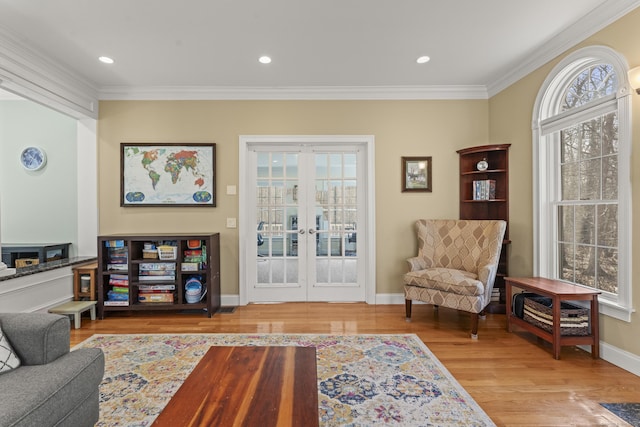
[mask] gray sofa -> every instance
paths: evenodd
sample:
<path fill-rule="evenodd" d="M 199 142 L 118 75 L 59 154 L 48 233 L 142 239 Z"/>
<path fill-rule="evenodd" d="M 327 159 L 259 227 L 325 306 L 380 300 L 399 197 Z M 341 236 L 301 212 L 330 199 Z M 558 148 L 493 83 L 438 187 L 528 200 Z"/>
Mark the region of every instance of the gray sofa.
<path fill-rule="evenodd" d="M 0 427 L 28 427 L 65 426 L 74 427 L 93 426 L 99 419 L 99 387 L 104 374 L 104 355 L 100 349 L 80 349 L 70 352 L 70 322 L 68 317 L 49 313 L 0 313 L 0 324 L 4 333 L 21 361 L 21 366 L 11 371 L 0 374 Z"/>

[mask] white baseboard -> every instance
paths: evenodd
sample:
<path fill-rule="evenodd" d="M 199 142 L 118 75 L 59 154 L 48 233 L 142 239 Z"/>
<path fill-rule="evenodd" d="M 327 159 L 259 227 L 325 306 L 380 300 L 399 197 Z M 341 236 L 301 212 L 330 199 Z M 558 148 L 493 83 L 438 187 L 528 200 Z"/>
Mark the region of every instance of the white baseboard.
<path fill-rule="evenodd" d="M 226 307 L 238 306 L 240 301 L 240 299 L 239 295 L 230 294 L 224 295 L 225 294 L 221 295 L 221 306 Z"/>
<path fill-rule="evenodd" d="M 634 354 L 618 348 L 607 343 L 600 341 L 600 357 L 605 360 L 637 376 L 640 376 L 640 356 Z M 586 351 L 591 352 L 591 346 L 577 346 Z"/>

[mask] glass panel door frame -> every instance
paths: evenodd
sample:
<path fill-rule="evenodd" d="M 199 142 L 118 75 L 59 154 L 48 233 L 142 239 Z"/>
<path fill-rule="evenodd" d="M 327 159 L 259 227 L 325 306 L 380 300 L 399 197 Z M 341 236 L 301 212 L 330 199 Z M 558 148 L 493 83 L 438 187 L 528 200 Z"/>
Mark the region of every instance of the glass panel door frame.
<path fill-rule="evenodd" d="M 255 203 L 252 191 L 246 191 L 248 185 L 254 185 L 255 172 L 249 169 L 249 153 L 252 148 L 261 145 L 273 145 L 293 147 L 308 144 L 319 146 L 325 146 L 345 144 L 358 145 L 365 151 L 364 172 L 362 182 L 364 186 L 364 222 L 362 226 L 358 225 L 358 234 L 366 236 L 365 243 L 361 248 L 361 259 L 364 264 L 365 303 L 375 304 L 376 294 L 375 257 L 375 196 L 374 137 L 370 135 L 354 136 L 327 135 L 283 136 L 257 135 L 255 136 L 239 136 L 239 207 L 238 229 L 239 243 L 239 305 L 246 305 L 249 301 L 249 287 L 248 273 L 251 269 L 250 263 L 255 262 L 255 217 L 250 214 Z"/>

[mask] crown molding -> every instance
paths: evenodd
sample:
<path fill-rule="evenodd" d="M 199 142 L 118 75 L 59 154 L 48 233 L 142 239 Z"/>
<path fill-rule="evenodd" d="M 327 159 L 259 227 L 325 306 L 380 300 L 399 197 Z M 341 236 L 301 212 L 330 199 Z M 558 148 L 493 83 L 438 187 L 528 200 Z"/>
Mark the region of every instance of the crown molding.
<path fill-rule="evenodd" d="M 486 88 L 482 86 L 383 86 L 351 87 L 329 86 L 307 87 L 230 87 L 170 86 L 134 87 L 112 86 L 102 88 L 99 93 L 99 100 L 437 100 L 470 99 L 488 99 Z"/>
<path fill-rule="evenodd" d="M 97 118 L 98 100 L 451 100 L 488 99 L 570 49 L 587 38 L 639 6 L 640 0 L 608 0 L 590 12 L 577 22 L 550 39 L 546 44 L 527 59 L 520 61 L 498 73 L 499 77 L 485 85 L 445 86 L 346 86 L 288 87 L 227 87 L 205 86 L 149 86 L 145 87 L 107 86 L 100 88 L 43 54 L 28 47 L 26 43 L 10 34 L 6 29 L 0 27 L 0 87 L 21 96 L 49 106 L 71 116 Z"/>
<path fill-rule="evenodd" d="M 578 21 L 550 39 L 544 46 L 527 59 L 516 62 L 519 64 L 504 70 L 497 79 L 487 85 L 488 96 L 492 97 L 547 63 L 571 49 L 581 42 L 625 15 L 640 6 L 640 0 L 609 0 L 594 9 Z"/>
<path fill-rule="evenodd" d="M 78 75 L 65 68 L 54 60 L 42 53 L 30 48 L 24 40 L 20 40 L 4 28 L 0 26 L 0 88 L 4 89 L 15 94 L 48 106 L 70 116 L 78 118 L 88 117 L 97 118 L 98 99 L 95 87 Z"/>

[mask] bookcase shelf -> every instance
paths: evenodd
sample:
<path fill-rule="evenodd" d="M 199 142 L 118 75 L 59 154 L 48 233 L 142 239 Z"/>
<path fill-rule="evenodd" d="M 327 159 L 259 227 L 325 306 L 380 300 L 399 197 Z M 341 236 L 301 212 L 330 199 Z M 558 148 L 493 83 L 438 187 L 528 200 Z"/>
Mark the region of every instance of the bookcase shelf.
<path fill-rule="evenodd" d="M 507 221 L 507 227 L 504 238 L 497 275 L 494 286 L 494 290 L 499 293 L 487 308 L 489 312 L 504 313 L 505 309 L 505 283 L 504 279 L 508 274 L 508 261 L 509 235 L 509 172 L 508 153 L 510 144 L 493 144 L 466 148 L 458 150 L 460 175 L 459 179 L 460 191 L 459 215 L 460 219 L 501 219 Z M 495 198 L 480 200 L 474 200 L 474 182 L 480 180 L 495 180 Z M 478 170 L 477 163 L 483 160 L 489 164 L 486 170 Z"/>
<path fill-rule="evenodd" d="M 122 311 L 167 310 L 201 310 L 210 317 L 220 308 L 220 262 L 219 233 L 187 234 L 141 234 L 131 235 L 117 234 L 98 236 L 98 271 L 97 275 L 98 295 L 98 315 L 102 320 L 107 312 Z M 148 258 L 149 245 L 159 246 L 167 244 L 176 248 L 176 259 Z M 202 285 L 204 295 L 199 299 L 187 294 L 186 284 L 191 278 Z M 194 243 L 200 247 L 194 249 Z"/>

